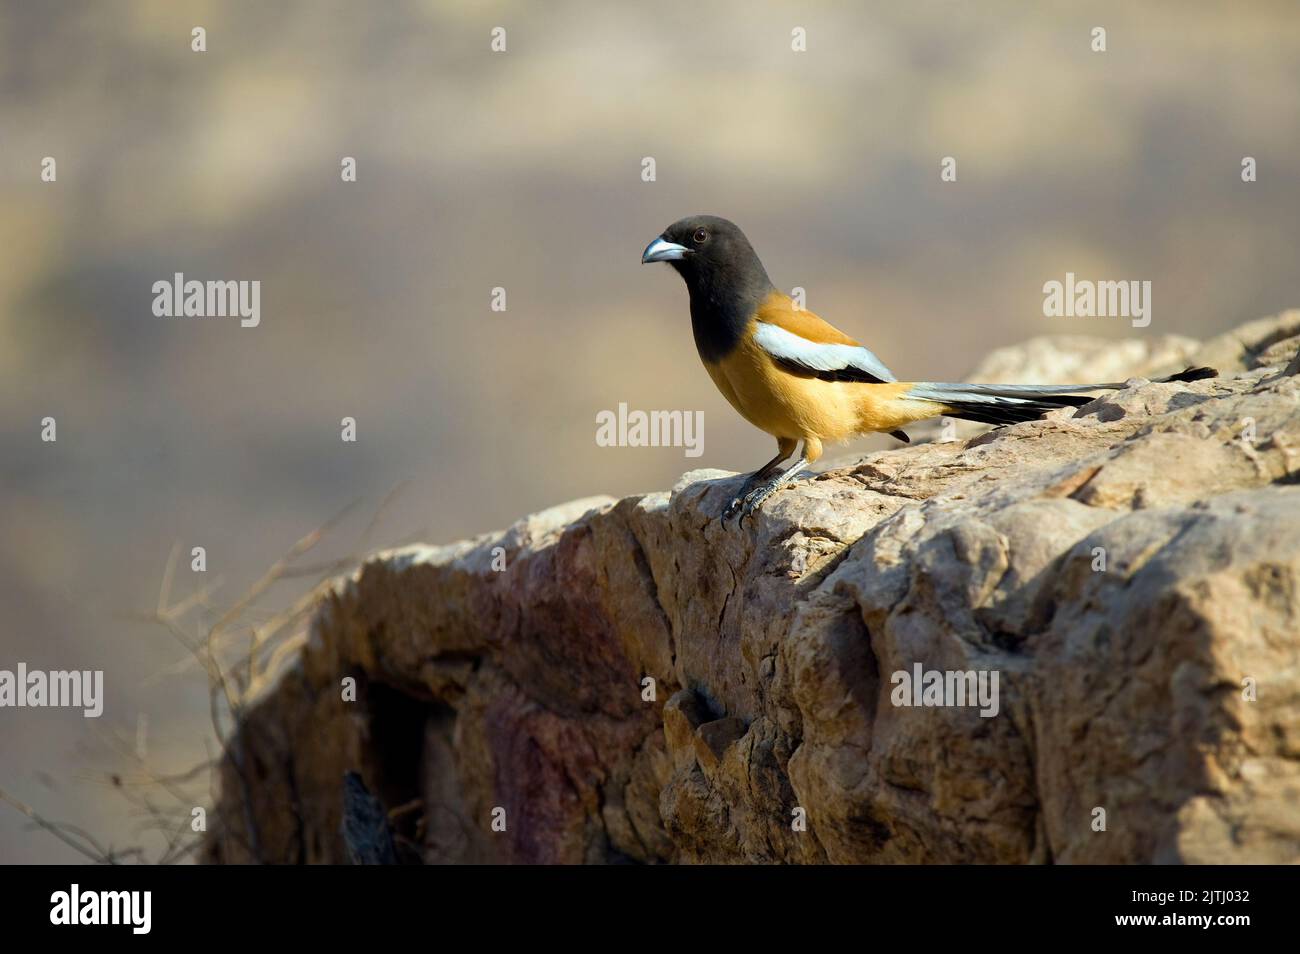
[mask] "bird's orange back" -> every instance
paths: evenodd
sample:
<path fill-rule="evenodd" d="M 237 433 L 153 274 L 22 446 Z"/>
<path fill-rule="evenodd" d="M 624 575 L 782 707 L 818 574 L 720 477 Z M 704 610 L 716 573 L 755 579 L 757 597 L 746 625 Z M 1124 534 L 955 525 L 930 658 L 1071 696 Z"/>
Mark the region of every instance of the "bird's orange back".
<path fill-rule="evenodd" d="M 755 315 L 756 320 L 776 325 L 809 341 L 820 344 L 837 344 L 853 346 L 861 346 L 858 342 L 809 310 L 796 307 L 792 298 L 778 290 L 774 290 L 760 305 Z"/>

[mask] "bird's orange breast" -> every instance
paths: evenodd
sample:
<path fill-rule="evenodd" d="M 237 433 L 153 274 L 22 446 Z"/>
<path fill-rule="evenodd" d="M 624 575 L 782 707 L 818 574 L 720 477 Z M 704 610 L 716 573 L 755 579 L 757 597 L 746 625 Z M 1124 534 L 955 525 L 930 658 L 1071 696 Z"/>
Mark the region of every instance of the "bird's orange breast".
<path fill-rule="evenodd" d="M 735 349 L 716 362 L 705 362 L 706 368 L 722 395 L 747 421 L 777 438 L 839 442 L 863 433 L 891 431 L 935 415 L 936 409 L 927 402 L 902 398 L 912 383 L 870 383 L 826 380 L 785 370 L 755 342 L 753 335 L 756 320 L 775 324 L 812 342 L 858 346 L 857 342 L 810 311 L 795 309 L 789 297 L 777 292 L 768 297 L 744 330 Z"/>

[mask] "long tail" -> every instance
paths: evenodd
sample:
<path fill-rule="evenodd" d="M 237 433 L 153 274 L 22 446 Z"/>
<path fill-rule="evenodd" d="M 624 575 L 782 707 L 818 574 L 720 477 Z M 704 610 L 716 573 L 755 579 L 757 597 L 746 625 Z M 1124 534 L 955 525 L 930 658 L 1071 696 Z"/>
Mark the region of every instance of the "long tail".
<path fill-rule="evenodd" d="M 922 382 L 914 386 L 903 396 L 943 404 L 948 416 L 995 425 L 1012 424 L 1039 418 L 1048 411 L 1067 406 L 1081 406 L 1095 399 L 1086 392 L 1108 389 L 1123 389 L 1126 383 L 1110 383 L 1060 386 L 945 383 Z M 1217 377 L 1217 369 L 1198 367 L 1155 380 L 1160 383 L 1187 382 Z"/>

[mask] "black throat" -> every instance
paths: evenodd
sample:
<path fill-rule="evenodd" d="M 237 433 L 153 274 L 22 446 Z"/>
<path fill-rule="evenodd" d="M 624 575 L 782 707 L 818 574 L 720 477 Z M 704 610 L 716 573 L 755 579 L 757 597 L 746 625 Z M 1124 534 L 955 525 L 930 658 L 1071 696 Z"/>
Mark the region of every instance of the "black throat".
<path fill-rule="evenodd" d="M 717 363 L 735 350 L 763 300 L 775 290 L 762 265 L 755 262 L 748 268 L 713 268 L 706 272 L 685 268 L 679 269 L 688 288 L 694 338 L 700 358 L 707 363 Z"/>

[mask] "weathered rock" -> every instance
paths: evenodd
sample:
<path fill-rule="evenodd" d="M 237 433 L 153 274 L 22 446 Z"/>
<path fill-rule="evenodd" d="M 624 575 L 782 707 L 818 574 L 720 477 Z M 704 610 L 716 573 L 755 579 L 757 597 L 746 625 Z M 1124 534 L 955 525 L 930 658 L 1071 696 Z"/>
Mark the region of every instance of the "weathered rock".
<path fill-rule="evenodd" d="M 422 804 L 394 824 L 427 862 L 1227 862 L 1300 860 L 1300 377 L 1280 373 L 1300 347 L 1300 312 L 1287 312 L 1195 348 L 1183 338 L 1136 350 L 1118 367 L 1114 350 L 1033 342 L 1021 352 L 1039 380 L 1048 380 L 1052 351 L 1076 354 L 1062 374 L 1069 378 L 1153 376 L 1191 364 L 1218 363 L 1226 376 L 1188 385 L 1135 382 L 1078 410 L 960 440 L 880 452 L 780 492 L 741 530 L 717 520 L 740 479 L 718 472 L 689 473 L 671 493 L 569 503 L 472 542 L 378 554 L 320 606 L 307 647 L 246 717 L 243 779 L 226 763 L 220 825 L 208 841 L 208 860 L 286 862 L 343 862 L 339 831 L 343 772 L 356 768 L 385 805 Z M 894 673 L 927 670 L 997 673 L 996 715 L 972 706 L 896 706 Z M 357 703 L 341 702 L 340 680 L 352 675 L 362 687 Z M 997 356 L 997 377 L 1019 377 L 1012 354 Z"/>

